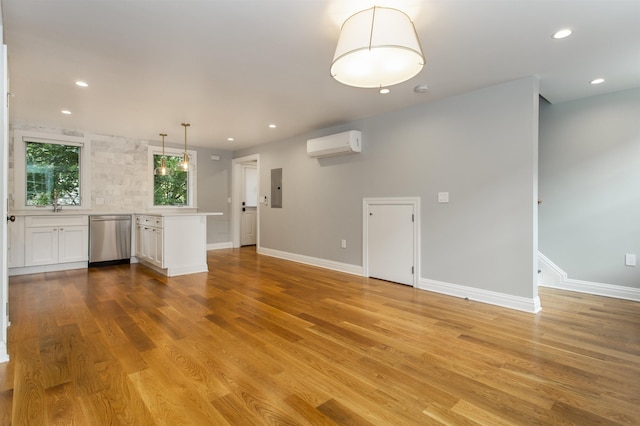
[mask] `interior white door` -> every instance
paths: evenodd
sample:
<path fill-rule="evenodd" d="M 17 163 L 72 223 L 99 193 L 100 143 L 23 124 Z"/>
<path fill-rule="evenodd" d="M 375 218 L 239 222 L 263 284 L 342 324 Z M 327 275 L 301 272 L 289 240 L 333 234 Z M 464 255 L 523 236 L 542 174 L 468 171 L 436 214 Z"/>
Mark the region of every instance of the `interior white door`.
<path fill-rule="evenodd" d="M 240 246 L 255 245 L 257 240 L 257 187 L 258 181 L 257 170 L 257 166 L 253 164 L 243 165 L 243 182 L 242 207 L 240 229 Z"/>
<path fill-rule="evenodd" d="M 257 216 L 256 207 L 245 207 L 242 213 L 241 218 L 241 246 L 254 245 L 256 244 L 256 238 L 257 234 L 256 232 Z"/>
<path fill-rule="evenodd" d="M 414 279 L 414 209 L 413 205 L 401 204 L 373 204 L 369 206 L 367 245 L 369 276 L 385 280 L 409 285 L 413 285 Z"/>

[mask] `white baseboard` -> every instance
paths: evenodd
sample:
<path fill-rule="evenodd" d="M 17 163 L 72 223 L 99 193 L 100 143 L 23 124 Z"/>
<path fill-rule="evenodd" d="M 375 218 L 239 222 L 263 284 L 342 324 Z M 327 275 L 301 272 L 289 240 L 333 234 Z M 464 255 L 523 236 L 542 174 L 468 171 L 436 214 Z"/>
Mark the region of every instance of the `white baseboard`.
<path fill-rule="evenodd" d="M 597 295 L 635 301 L 640 301 L 640 289 L 636 288 L 602 283 L 593 282 L 568 278 L 567 273 L 540 252 L 538 252 L 539 267 L 541 271 L 538 283 L 539 286 L 553 288 Z"/>
<path fill-rule="evenodd" d="M 530 299 L 469 287 L 420 278 L 417 288 L 458 297 L 465 298 L 466 297 L 473 300 L 522 311 L 533 313 L 540 311 L 540 298 Z M 356 275 L 363 276 L 363 268 L 358 265 L 353 265 L 296 254 L 267 248 L 259 247 L 256 251 L 260 254 L 292 261 Z"/>
<path fill-rule="evenodd" d="M 232 242 L 225 242 L 221 243 L 217 243 L 207 244 L 207 250 L 215 250 L 233 248 L 233 246 Z"/>
<path fill-rule="evenodd" d="M 531 299 L 472 287 L 421 278 L 418 285 L 419 288 L 425 290 L 462 298 L 489 304 L 531 313 L 536 313 L 541 310 L 541 306 L 539 296 Z"/>
<path fill-rule="evenodd" d="M 82 262 L 77 262 L 54 264 L 48 265 L 32 266 L 12 268 L 8 268 L 8 276 L 14 276 L 40 273 L 49 272 L 55 272 L 67 270 L 80 269 L 84 269 L 88 268 L 88 261 Z"/>
<path fill-rule="evenodd" d="M 361 276 L 363 275 L 363 270 L 362 266 L 349 264 L 323 259 L 303 255 L 276 250 L 262 247 L 257 247 L 257 253 L 260 254 L 283 259 L 318 267 Z"/>

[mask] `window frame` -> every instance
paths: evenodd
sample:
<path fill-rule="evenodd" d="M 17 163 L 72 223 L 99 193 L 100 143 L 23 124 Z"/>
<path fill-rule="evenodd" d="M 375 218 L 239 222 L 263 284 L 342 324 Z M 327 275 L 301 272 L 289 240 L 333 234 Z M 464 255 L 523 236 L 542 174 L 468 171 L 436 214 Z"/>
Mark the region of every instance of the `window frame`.
<path fill-rule="evenodd" d="M 151 210 L 186 209 L 197 209 L 197 169 L 194 164 L 197 164 L 197 151 L 193 150 L 187 150 L 187 154 L 189 158 L 189 169 L 187 174 L 188 178 L 187 186 L 188 196 L 188 205 L 179 206 L 177 205 L 154 205 L 154 155 L 162 155 L 162 146 L 150 145 L 148 151 L 148 172 L 149 180 L 148 189 L 149 187 L 148 208 Z M 169 148 L 165 147 L 164 152 L 165 156 L 175 156 L 182 157 L 185 151 L 175 148 Z"/>
<path fill-rule="evenodd" d="M 14 131 L 14 191 L 13 195 L 14 203 L 14 210 L 35 211 L 53 207 L 49 205 L 30 206 L 26 205 L 26 142 L 30 142 L 78 146 L 79 148 L 79 167 L 80 205 L 66 205 L 62 206 L 63 210 L 68 210 L 72 211 L 89 209 L 91 206 L 91 144 L 88 138 L 83 137 L 25 131 Z"/>

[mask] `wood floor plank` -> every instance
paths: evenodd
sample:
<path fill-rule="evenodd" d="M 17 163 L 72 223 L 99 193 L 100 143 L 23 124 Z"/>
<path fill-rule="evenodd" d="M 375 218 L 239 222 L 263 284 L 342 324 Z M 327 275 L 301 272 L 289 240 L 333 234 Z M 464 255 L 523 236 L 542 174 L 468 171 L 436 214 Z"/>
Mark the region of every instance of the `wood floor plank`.
<path fill-rule="evenodd" d="M 383 425 L 640 425 L 640 303 L 545 288 L 539 289 L 543 310 L 535 315 L 438 294 L 409 287 L 258 255 L 250 248 L 209 251 L 209 272 L 169 278 L 139 264 L 123 265 L 11 277 L 9 288 L 11 326 L 8 331 L 9 363 L 0 365 L 0 425 L 92 424 L 334 425 L 338 424 Z"/>
<path fill-rule="evenodd" d="M 0 391 L 0 425 L 11 425 L 12 416 L 13 398 L 13 388 L 8 390 Z"/>
<path fill-rule="evenodd" d="M 80 401 L 75 394 L 72 382 L 67 382 L 45 389 L 45 401 L 47 417 L 47 424 L 54 425 L 79 425 L 88 423 L 82 410 Z"/>
<path fill-rule="evenodd" d="M 38 339 L 28 339 L 17 343 L 16 348 L 15 355 L 17 359 L 15 372 L 16 382 L 13 393 L 12 424 L 45 424 L 45 402 L 42 370 L 39 353 Z"/>

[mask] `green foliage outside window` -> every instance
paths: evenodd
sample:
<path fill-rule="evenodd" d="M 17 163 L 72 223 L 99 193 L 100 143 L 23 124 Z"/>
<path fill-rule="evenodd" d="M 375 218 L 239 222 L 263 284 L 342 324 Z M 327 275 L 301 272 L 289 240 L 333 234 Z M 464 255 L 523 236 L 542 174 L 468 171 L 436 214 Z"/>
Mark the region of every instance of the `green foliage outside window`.
<path fill-rule="evenodd" d="M 171 170 L 171 174 L 164 176 L 158 175 L 154 175 L 154 205 L 159 206 L 189 206 L 188 189 L 188 172 L 182 170 L 179 165 L 182 160 L 182 156 L 167 155 L 165 158 L 167 168 Z M 153 169 L 160 167 L 162 155 L 153 154 Z"/>
<path fill-rule="evenodd" d="M 35 142 L 26 142 L 25 146 L 26 154 L 26 206 L 52 205 L 54 190 L 57 194 L 59 205 L 80 205 L 80 146 Z"/>

